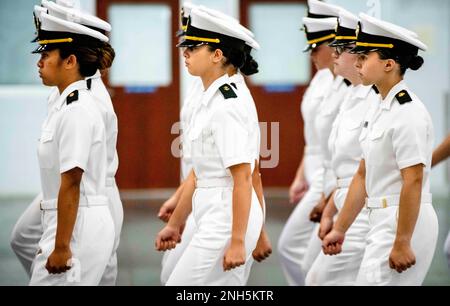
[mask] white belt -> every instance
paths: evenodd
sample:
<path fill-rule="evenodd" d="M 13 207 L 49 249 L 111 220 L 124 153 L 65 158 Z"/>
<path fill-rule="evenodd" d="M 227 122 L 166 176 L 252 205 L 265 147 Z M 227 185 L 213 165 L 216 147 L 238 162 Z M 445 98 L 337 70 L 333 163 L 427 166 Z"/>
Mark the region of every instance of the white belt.
<path fill-rule="evenodd" d="M 305 154 L 308 155 L 317 155 L 321 154 L 321 151 L 320 146 L 305 146 L 304 151 Z"/>
<path fill-rule="evenodd" d="M 107 178 L 106 181 L 106 187 L 111 187 L 115 185 L 115 178 L 113 177 L 111 178 Z"/>
<path fill-rule="evenodd" d="M 348 188 L 350 185 L 353 178 L 354 177 L 351 177 L 347 178 L 337 179 L 337 188 Z"/>
<path fill-rule="evenodd" d="M 374 198 L 366 198 L 365 200 L 365 204 L 366 208 L 374 209 L 381 208 L 391 207 L 395 206 L 399 206 L 400 199 L 400 195 L 392 195 L 394 196 L 389 196 Z M 432 194 L 423 194 L 421 198 L 421 203 L 426 204 L 431 204 L 432 200 Z"/>
<path fill-rule="evenodd" d="M 225 187 L 233 187 L 233 181 L 232 177 L 223 177 L 219 178 L 213 178 L 197 179 L 196 182 L 196 188 L 204 188 Z"/>
<path fill-rule="evenodd" d="M 105 196 L 81 196 L 79 200 L 79 207 L 103 206 L 105 206 L 109 205 L 108 198 Z M 50 200 L 42 201 L 40 203 L 40 209 L 43 210 L 56 210 L 58 205 L 58 199 L 54 199 Z"/>

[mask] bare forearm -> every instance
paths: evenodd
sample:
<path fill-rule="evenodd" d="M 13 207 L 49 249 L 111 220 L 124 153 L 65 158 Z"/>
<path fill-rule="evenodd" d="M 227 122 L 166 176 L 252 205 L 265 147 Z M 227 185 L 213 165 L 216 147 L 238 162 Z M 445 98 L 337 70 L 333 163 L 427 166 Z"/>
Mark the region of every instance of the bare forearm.
<path fill-rule="evenodd" d="M 305 179 L 304 174 L 304 158 L 302 158 L 301 162 L 297 170 L 295 179 L 298 180 L 303 180 Z"/>
<path fill-rule="evenodd" d="M 434 151 L 432 157 L 432 167 L 438 164 L 449 157 L 450 155 L 450 134 Z"/>
<path fill-rule="evenodd" d="M 192 210 L 192 199 L 195 188 L 195 176 L 193 170 L 188 177 L 178 189 L 177 192 L 180 192 L 178 203 L 172 215 L 169 220 L 168 224 L 171 226 L 179 227 L 184 224 L 188 216 Z"/>
<path fill-rule="evenodd" d="M 351 184 L 343 207 L 333 228 L 345 233 L 351 225 L 364 206 L 365 200 L 367 195 L 365 187 L 365 177 L 357 173 L 354 177 Z"/>
<path fill-rule="evenodd" d="M 243 243 L 245 239 L 245 235 L 247 230 L 248 220 L 250 211 L 252 187 L 251 178 L 241 181 L 235 182 L 233 190 L 233 197 L 232 201 L 233 211 L 232 234 L 232 242 L 239 242 Z"/>
<path fill-rule="evenodd" d="M 400 195 L 399 211 L 397 232 L 396 239 L 396 243 L 409 243 L 411 239 L 419 213 L 420 208 L 422 184 L 421 180 L 415 180 L 413 181 L 404 181 Z"/>
<path fill-rule="evenodd" d="M 59 192 L 58 197 L 57 220 L 57 227 L 55 243 L 55 249 L 62 249 L 69 248 L 77 215 L 79 205 L 79 201 L 80 191 L 79 184 L 66 184 L 63 179 Z"/>
<path fill-rule="evenodd" d="M 330 218 L 332 219 L 337 212 L 338 211 L 334 203 L 333 196 L 334 198 L 334 191 L 331 195 L 331 196 L 326 205 L 322 214 L 322 218 Z"/>
<path fill-rule="evenodd" d="M 252 175 L 252 183 L 253 189 L 254 189 L 261 207 L 264 213 L 264 215 L 266 210 L 264 201 L 264 197 L 261 176 L 259 170 L 259 165 L 260 164 L 256 163 L 255 169 Z"/>

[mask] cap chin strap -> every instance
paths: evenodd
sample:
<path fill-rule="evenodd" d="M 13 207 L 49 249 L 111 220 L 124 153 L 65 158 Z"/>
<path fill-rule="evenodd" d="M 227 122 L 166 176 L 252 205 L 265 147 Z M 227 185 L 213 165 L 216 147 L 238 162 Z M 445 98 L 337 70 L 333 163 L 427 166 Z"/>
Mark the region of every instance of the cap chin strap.
<path fill-rule="evenodd" d="M 66 43 L 66 42 L 70 43 L 74 40 L 71 38 L 61 38 L 63 39 L 58 39 L 42 40 L 38 41 L 38 42 L 40 45 L 44 45 L 54 43 Z"/>

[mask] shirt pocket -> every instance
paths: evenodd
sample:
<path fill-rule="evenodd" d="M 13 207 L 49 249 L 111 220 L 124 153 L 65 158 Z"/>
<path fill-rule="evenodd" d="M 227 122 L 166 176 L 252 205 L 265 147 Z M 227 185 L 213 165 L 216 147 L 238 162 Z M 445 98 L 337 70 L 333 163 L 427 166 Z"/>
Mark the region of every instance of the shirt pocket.
<path fill-rule="evenodd" d="M 384 133 L 384 129 L 375 129 L 370 133 L 370 137 L 369 137 L 371 141 L 379 141 L 382 137 Z"/>
<path fill-rule="evenodd" d="M 55 155 L 54 148 L 54 132 L 50 130 L 44 130 L 41 132 L 41 136 L 39 140 L 38 156 L 39 164 L 40 168 L 49 169 L 47 168 L 52 168 L 54 164 Z"/>
<path fill-rule="evenodd" d="M 344 124 L 345 129 L 350 131 L 355 130 L 361 127 L 362 123 L 361 121 L 357 120 L 347 120 Z"/>

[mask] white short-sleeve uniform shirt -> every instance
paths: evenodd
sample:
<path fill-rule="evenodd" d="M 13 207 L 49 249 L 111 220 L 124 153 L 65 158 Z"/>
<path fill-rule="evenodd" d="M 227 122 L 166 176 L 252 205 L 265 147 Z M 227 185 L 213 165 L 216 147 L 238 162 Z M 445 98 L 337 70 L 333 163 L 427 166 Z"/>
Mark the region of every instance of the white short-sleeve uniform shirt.
<path fill-rule="evenodd" d="M 119 161 L 116 146 L 117 146 L 118 128 L 118 121 L 117 116 L 114 110 L 111 98 L 101 78 L 100 70 L 98 70 L 93 76 L 87 78 L 87 82 L 91 82 L 91 88 L 90 90 L 93 97 L 96 101 L 102 116 L 105 124 L 107 151 L 107 159 L 108 163 L 107 176 L 109 178 L 114 178 L 118 169 Z M 93 81 L 88 81 L 90 79 Z"/>
<path fill-rule="evenodd" d="M 359 139 L 361 145 L 366 167 L 366 190 L 369 198 L 395 195 L 399 195 L 403 184 L 400 170 L 414 165 L 421 164 L 425 165 L 422 188 L 422 195 L 429 193 L 430 189 L 429 177 L 434 137 L 434 132 L 431 118 L 426 108 L 416 95 L 408 89 L 403 80 L 391 89 L 387 96 L 379 105 L 370 116 L 366 127 L 364 127 Z M 401 96 L 409 95 L 412 101 L 400 104 L 396 95 Z"/>
<path fill-rule="evenodd" d="M 350 93 L 347 98 L 343 103 L 339 112 L 333 124 L 329 139 L 328 146 L 331 153 L 331 166 L 338 179 L 351 179 L 357 170 L 361 160 L 362 152 L 359 139 L 363 126 L 366 121 L 366 117 L 370 109 L 373 109 L 379 105 L 381 101 L 380 97 L 371 86 L 358 85 L 349 87 Z"/>
<path fill-rule="evenodd" d="M 326 197 L 330 194 L 335 187 L 336 183 L 336 178 L 331 168 L 331 153 L 328 147 L 328 143 L 333 123 L 342 104 L 349 92 L 349 84 L 340 76 L 336 76 L 332 84 L 320 105 L 315 121 L 315 126 L 318 133 L 318 137 L 322 154 L 324 171 L 323 191 Z"/>
<path fill-rule="evenodd" d="M 259 161 L 260 147 L 261 136 L 259 127 L 259 123 L 257 111 L 255 103 L 250 91 L 247 86 L 243 75 L 239 72 L 228 78 L 230 79 L 231 85 L 235 84 L 238 90 L 238 94 L 242 97 L 246 104 L 250 120 L 250 129 L 251 127 L 249 138 L 253 140 L 252 149 L 251 149 L 254 153 L 254 159 Z"/>
<path fill-rule="evenodd" d="M 231 172 L 227 169 L 231 166 L 243 163 L 248 163 L 252 165 L 252 172 L 254 165 L 254 153 L 251 151 L 252 143 L 250 139 L 250 132 L 251 118 L 244 101 L 238 97 L 226 99 L 219 89 L 222 86 L 231 86 L 228 75 L 224 75 L 212 83 L 206 91 L 204 91 L 198 104 L 194 111 L 187 130 L 187 135 L 191 152 L 192 163 L 194 171 L 198 179 L 231 177 Z"/>
<path fill-rule="evenodd" d="M 204 90 L 202 82 L 200 78 L 196 77 L 191 84 L 190 89 L 184 101 L 180 114 L 181 143 L 181 169 L 182 179 L 186 179 L 189 173 L 192 169 L 192 165 L 190 143 L 187 139 L 186 134 L 190 122 L 195 108 L 200 100 Z"/>
<path fill-rule="evenodd" d="M 76 167 L 80 168 L 84 171 L 80 187 L 80 194 L 87 196 L 106 196 L 105 185 L 107 167 L 106 158 L 106 146 L 105 129 L 102 119 L 93 99 L 87 90 L 86 81 L 82 80 L 68 86 L 55 102 L 42 126 L 42 130 L 38 148 L 38 157 L 40 168 L 43 197 L 44 201 L 57 199 L 61 181 L 61 174 Z M 67 96 L 76 90 L 79 94 L 78 100 L 67 106 L 66 102 Z"/>

